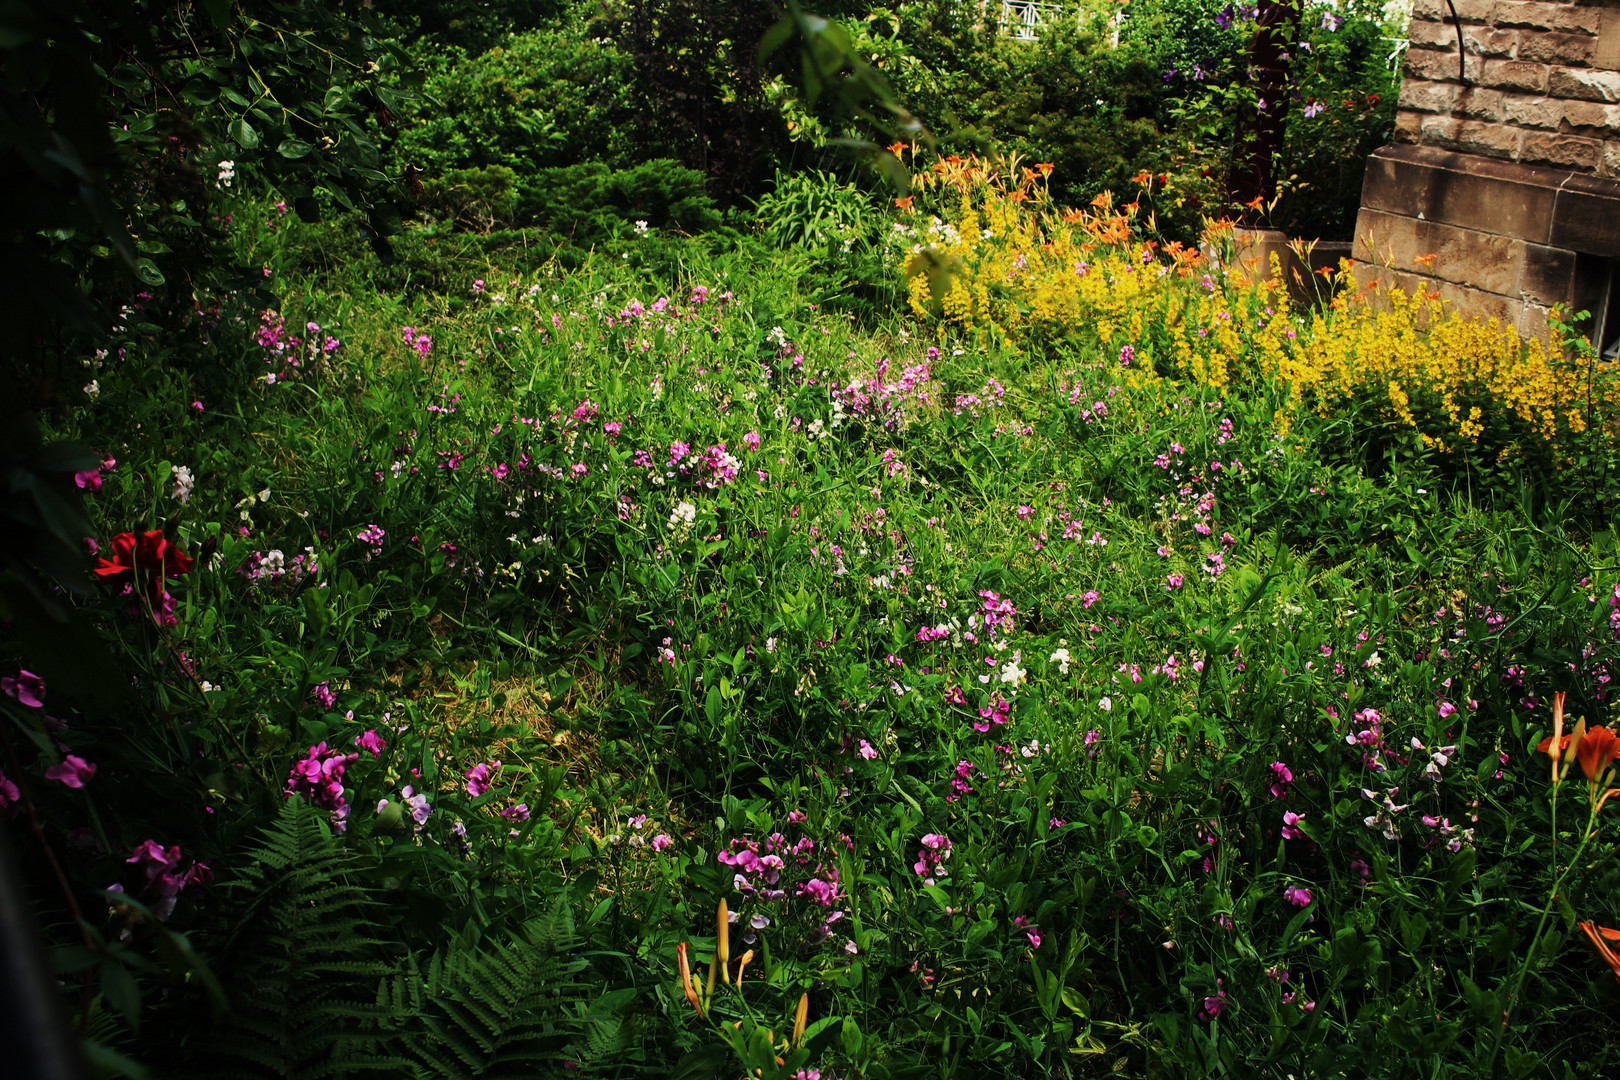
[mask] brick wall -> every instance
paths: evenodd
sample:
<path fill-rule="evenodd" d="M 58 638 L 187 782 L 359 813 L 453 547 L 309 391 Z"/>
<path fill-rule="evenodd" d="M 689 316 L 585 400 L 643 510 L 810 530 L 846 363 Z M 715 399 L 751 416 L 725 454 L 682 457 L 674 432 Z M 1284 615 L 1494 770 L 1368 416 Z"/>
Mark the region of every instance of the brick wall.
<path fill-rule="evenodd" d="M 1532 0 L 1453 0 L 1461 26 L 1464 78 L 1459 78 L 1458 31 L 1445 0 L 1415 0 L 1394 141 L 1620 179 L 1620 0 L 1573 3 L 1536 2 Z"/>

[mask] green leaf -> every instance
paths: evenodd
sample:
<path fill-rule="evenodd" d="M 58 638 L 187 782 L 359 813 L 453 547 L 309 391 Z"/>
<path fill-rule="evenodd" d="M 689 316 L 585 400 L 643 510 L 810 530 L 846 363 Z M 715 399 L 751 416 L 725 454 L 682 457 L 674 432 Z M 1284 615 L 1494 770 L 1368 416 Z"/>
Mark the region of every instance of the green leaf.
<path fill-rule="evenodd" d="M 260 139 L 258 133 L 245 117 L 236 121 L 230 128 L 231 137 L 244 149 L 250 150 L 258 147 Z"/>

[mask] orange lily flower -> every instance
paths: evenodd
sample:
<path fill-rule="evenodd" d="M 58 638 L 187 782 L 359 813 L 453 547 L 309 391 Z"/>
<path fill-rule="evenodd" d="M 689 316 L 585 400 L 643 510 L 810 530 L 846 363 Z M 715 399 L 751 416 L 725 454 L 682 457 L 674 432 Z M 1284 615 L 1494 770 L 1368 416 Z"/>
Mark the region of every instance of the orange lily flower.
<path fill-rule="evenodd" d="M 1049 177 L 1054 168 L 1053 163 L 1045 162 L 1035 164 L 1035 168 L 1043 177 Z"/>
<path fill-rule="evenodd" d="M 905 142 L 897 142 L 886 147 L 887 150 L 898 157 L 903 153 L 907 146 Z"/>
<path fill-rule="evenodd" d="M 897 208 L 904 210 L 908 210 L 912 209 L 914 196 L 908 196 L 895 199 L 895 204 Z"/>
<path fill-rule="evenodd" d="M 1615 974 L 1618 982 L 1620 979 L 1620 955 L 1610 946 L 1609 942 L 1620 943 L 1620 930 L 1597 926 L 1593 922 L 1582 921 L 1577 924 Z"/>
<path fill-rule="evenodd" d="M 1595 782 L 1620 755 L 1620 739 L 1607 726 L 1588 729 L 1578 744 L 1575 751 L 1576 758 L 1588 779 Z"/>

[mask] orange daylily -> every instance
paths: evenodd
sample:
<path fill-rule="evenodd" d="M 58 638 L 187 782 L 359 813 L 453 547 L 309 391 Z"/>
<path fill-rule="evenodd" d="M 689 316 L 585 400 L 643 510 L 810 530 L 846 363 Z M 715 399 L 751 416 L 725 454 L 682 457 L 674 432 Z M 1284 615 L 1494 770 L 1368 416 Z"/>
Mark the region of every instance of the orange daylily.
<path fill-rule="evenodd" d="M 1576 924 L 1583 932 L 1615 974 L 1618 982 L 1620 979 L 1620 955 L 1610 946 L 1610 942 L 1620 943 L 1620 930 L 1597 926 L 1593 922 L 1581 921 Z"/>
<path fill-rule="evenodd" d="M 1620 755 L 1620 737 L 1606 727 L 1597 727 L 1587 730 L 1576 746 L 1575 755 L 1589 781 L 1596 781 Z"/>
<path fill-rule="evenodd" d="M 1426 269 L 1432 270 L 1433 265 L 1438 256 L 1438 253 L 1431 253 L 1426 255 L 1414 256 L 1413 261 Z"/>
<path fill-rule="evenodd" d="M 1035 164 L 1035 168 L 1043 177 L 1049 177 L 1054 168 L 1053 163 L 1045 162 Z"/>
<path fill-rule="evenodd" d="M 898 158 L 908 146 L 903 142 L 897 142 L 886 147 L 888 150 Z"/>
<path fill-rule="evenodd" d="M 912 209 L 914 196 L 907 196 L 902 198 L 896 198 L 895 203 L 896 207 L 903 210 L 908 210 Z"/>

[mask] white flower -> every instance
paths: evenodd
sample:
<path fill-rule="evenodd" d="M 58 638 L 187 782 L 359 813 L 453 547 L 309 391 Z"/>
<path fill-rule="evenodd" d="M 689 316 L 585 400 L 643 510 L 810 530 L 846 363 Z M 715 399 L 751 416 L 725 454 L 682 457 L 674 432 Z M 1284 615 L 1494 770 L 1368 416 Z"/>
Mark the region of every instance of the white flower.
<path fill-rule="evenodd" d="M 1099 701 L 1098 706 L 1101 709 L 1106 712 L 1111 711 L 1113 703 L 1112 704 L 1111 698 L 1105 696 Z"/>
<path fill-rule="evenodd" d="M 83 387 L 83 392 L 92 400 L 98 397 L 100 390 L 99 385 L 99 381 L 93 379 Z"/>
<path fill-rule="evenodd" d="M 1066 675 L 1069 673 L 1072 657 L 1068 649 L 1060 647 L 1052 653 L 1049 659 L 1059 664 L 1060 673 Z"/>
<path fill-rule="evenodd" d="M 192 494 L 194 486 L 194 478 L 189 468 L 185 466 L 175 466 L 172 471 L 174 482 L 172 496 L 183 504 L 188 502 Z"/>
<path fill-rule="evenodd" d="M 639 235 L 644 235 L 648 233 L 649 229 L 649 223 L 645 220 L 637 220 L 634 224 L 634 231 Z"/>
<path fill-rule="evenodd" d="M 235 164 L 233 160 L 221 160 L 218 165 L 218 173 L 215 186 L 226 187 L 231 187 L 235 177 Z"/>
<path fill-rule="evenodd" d="M 1022 686 L 1027 680 L 1027 671 L 1020 666 L 1021 653 L 1015 651 L 1013 659 L 1001 666 L 1000 682 L 1013 686 Z"/>

